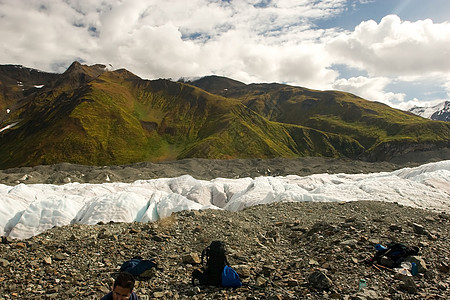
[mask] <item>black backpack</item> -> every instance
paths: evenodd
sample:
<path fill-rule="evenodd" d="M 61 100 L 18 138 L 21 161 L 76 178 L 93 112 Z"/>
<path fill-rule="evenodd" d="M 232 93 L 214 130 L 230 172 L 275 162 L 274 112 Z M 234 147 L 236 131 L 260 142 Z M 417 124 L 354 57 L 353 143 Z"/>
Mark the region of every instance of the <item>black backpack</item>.
<path fill-rule="evenodd" d="M 201 285 L 208 285 L 221 286 L 221 276 L 224 268 L 228 263 L 226 257 L 225 250 L 225 246 L 224 242 L 220 241 L 213 241 L 210 245 L 202 251 L 201 260 L 202 270 L 194 270 L 192 274 L 192 284 L 195 285 L 195 280 L 198 280 Z"/>
<path fill-rule="evenodd" d="M 393 267 L 399 266 L 403 260 L 407 257 L 411 255 L 416 255 L 420 252 L 418 247 L 413 247 L 400 243 L 396 243 L 392 242 L 387 245 L 386 249 L 379 250 L 371 260 L 380 263 L 382 257 L 391 261 Z"/>

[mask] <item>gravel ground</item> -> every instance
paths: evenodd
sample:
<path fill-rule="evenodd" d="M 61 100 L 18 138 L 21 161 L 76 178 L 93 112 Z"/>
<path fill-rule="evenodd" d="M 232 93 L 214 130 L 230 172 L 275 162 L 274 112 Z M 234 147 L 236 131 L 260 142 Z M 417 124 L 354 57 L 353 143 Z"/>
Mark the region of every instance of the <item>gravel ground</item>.
<path fill-rule="evenodd" d="M 136 290 L 141 299 L 365 299 L 450 299 L 449 257 L 450 253 L 449 215 L 387 203 L 362 201 L 343 203 L 279 203 L 255 206 L 239 212 L 213 210 L 180 212 L 154 223 L 115 223 L 92 225 L 70 225 L 49 230 L 35 237 L 21 241 L 6 239 L 0 245 L 0 299 L 98 299 L 109 290 L 112 278 L 122 262 L 137 255 L 147 258 L 154 257 L 163 270 L 155 272 L 154 278 L 144 281 L 139 281 Z M 215 287 L 191 285 L 191 275 L 202 249 L 214 240 L 222 240 L 226 242 L 228 260 L 241 276 L 244 286 L 237 289 L 223 289 Z M 363 262 L 374 254 L 373 245 L 377 243 L 387 244 L 393 240 L 420 247 L 420 257 L 415 257 L 421 267 L 418 276 L 402 277 L 390 269 L 376 268 Z M 367 288 L 357 291 L 360 278 L 367 280 Z M 312 273 L 324 276 L 319 283 L 311 280 Z"/>

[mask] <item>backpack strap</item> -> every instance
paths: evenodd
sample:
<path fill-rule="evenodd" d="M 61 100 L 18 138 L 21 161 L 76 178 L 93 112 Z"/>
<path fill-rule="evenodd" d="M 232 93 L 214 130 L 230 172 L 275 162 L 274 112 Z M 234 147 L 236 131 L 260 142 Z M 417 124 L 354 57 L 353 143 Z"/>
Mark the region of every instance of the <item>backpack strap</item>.
<path fill-rule="evenodd" d="M 205 262 L 206 264 L 209 258 L 209 251 L 210 247 L 209 246 L 207 247 L 202 251 L 201 258 L 201 263 L 203 266 Z M 205 260 L 206 257 L 206 262 Z"/>
<path fill-rule="evenodd" d="M 201 284 L 203 283 L 203 279 L 204 275 L 200 270 L 196 269 L 192 272 L 192 276 L 191 281 L 193 286 L 195 286 L 196 285 L 195 280 L 198 280 L 199 282 L 199 284 Z"/>

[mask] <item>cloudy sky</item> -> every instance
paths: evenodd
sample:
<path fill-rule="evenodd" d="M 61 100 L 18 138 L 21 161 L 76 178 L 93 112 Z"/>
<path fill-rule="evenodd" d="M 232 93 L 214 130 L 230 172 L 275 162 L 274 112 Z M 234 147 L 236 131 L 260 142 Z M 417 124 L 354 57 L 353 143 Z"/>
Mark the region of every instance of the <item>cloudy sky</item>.
<path fill-rule="evenodd" d="M 257 82 L 277 82 L 323 90 L 334 89 L 351 92 L 370 100 L 379 101 L 405 110 L 415 105 L 427 105 L 450 99 L 450 0 L 169 0 L 0 0 L 0 64 L 19 64 L 45 71 L 62 72 L 75 60 L 88 64 L 100 63 L 118 68 L 125 68 L 145 79 L 191 77 L 214 74 L 225 76 L 248 83 Z"/>

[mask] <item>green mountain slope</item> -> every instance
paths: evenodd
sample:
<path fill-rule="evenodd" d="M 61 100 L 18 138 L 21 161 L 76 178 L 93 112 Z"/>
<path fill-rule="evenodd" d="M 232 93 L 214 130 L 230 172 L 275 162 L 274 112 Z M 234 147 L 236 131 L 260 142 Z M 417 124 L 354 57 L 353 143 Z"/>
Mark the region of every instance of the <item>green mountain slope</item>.
<path fill-rule="evenodd" d="M 231 84 L 221 77 L 211 76 L 190 83 L 196 86 L 201 86 L 211 92 L 227 97 L 238 99 L 250 109 L 270 120 L 289 124 L 300 125 L 354 139 L 364 147 L 365 152 L 359 157 L 374 160 L 384 160 L 409 151 L 437 149 L 450 146 L 450 124 L 445 122 L 434 122 L 380 103 L 366 100 L 349 93 L 334 91 L 320 91 L 278 84 L 255 84 L 247 85 L 235 83 Z"/>
<path fill-rule="evenodd" d="M 47 73 L 28 68 L 18 65 L 0 65 L 0 122 L 7 116 L 7 110 L 11 110 L 24 98 L 30 94 L 39 90 L 42 86 L 47 84 L 58 77 L 58 74 Z"/>
<path fill-rule="evenodd" d="M 87 67 L 76 63 L 46 88 L 25 99 L 2 125 L 18 122 L 13 128 L 0 133 L 0 168 L 66 162 L 97 165 L 120 164 L 149 160 L 153 161 L 168 160 L 190 157 L 221 158 L 254 157 L 294 157 L 304 155 L 315 155 L 338 156 L 347 155 L 347 148 L 363 150 L 353 139 L 342 139 L 337 136 L 301 126 L 284 124 L 270 121 L 250 109 L 237 100 L 214 95 L 192 86 L 166 80 L 146 81 L 124 70 L 111 72 L 101 71 L 97 66 Z"/>
<path fill-rule="evenodd" d="M 37 89 L 32 86 L 21 95 L 2 94 L 12 111 L 0 118 L 0 130 L 9 124 L 14 126 L 0 132 L 0 168 L 67 162 L 91 165 L 103 165 L 124 164 L 142 161 L 159 161 L 195 157 L 224 159 L 237 158 L 259 158 L 315 156 L 385 159 L 407 152 L 424 148 L 449 147 L 449 127 L 445 123 L 429 121 L 344 93 L 315 91 L 276 84 L 266 85 L 246 85 L 230 79 L 218 77 L 207 78 L 189 84 L 164 80 L 144 80 L 125 70 L 107 71 L 103 65 L 86 66 L 75 62 L 62 74 L 52 74 L 46 77 L 45 87 Z M 16 82 L 7 82 L 0 77 L 0 83 L 11 88 Z"/>

